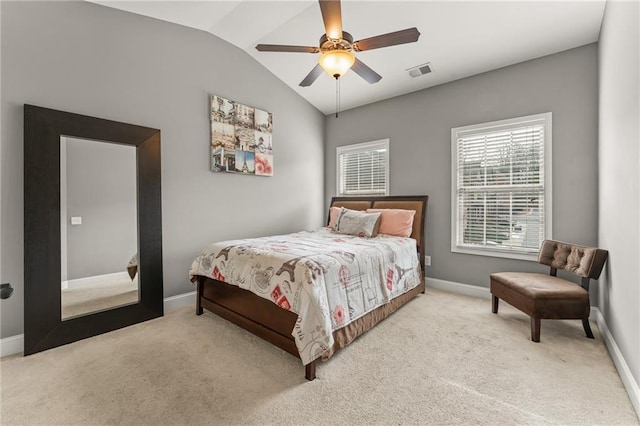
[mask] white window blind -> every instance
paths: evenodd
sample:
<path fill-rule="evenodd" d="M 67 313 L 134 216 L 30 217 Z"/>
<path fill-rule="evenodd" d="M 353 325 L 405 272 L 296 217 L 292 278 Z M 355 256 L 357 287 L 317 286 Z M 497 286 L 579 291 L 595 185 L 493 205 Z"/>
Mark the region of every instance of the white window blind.
<path fill-rule="evenodd" d="M 337 194 L 341 196 L 376 195 L 374 194 L 384 195 L 388 194 L 388 158 L 389 150 L 388 139 L 338 147 L 337 148 Z"/>
<path fill-rule="evenodd" d="M 535 259 L 543 239 L 551 237 L 551 113 L 550 113 L 452 129 L 452 251 L 459 252 L 525 259 Z"/>

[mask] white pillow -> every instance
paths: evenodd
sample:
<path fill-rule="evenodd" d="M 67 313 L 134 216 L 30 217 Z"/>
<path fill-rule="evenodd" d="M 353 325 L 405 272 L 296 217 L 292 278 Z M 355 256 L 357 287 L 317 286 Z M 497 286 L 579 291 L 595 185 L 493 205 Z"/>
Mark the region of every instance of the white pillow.
<path fill-rule="evenodd" d="M 339 213 L 333 231 L 344 234 L 355 235 L 362 237 L 375 237 L 378 233 L 381 213 L 369 213 L 342 208 Z"/>

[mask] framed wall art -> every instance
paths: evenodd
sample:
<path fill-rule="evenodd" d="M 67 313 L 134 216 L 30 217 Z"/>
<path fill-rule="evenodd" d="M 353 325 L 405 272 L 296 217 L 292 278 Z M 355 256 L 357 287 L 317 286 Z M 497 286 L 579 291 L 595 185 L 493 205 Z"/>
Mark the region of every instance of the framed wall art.
<path fill-rule="evenodd" d="M 273 176 L 272 113 L 238 103 L 213 94 L 210 99 L 211 133 L 210 169 L 214 172 L 236 173 L 240 174 L 264 176 Z"/>

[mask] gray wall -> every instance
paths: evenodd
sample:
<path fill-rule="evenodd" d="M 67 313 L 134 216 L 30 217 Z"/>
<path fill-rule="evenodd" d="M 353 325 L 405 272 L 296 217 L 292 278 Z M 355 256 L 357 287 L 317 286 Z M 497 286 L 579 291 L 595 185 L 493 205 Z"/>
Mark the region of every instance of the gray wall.
<path fill-rule="evenodd" d="M 600 38 L 599 53 L 599 174 L 599 245 L 609 250 L 610 256 L 601 281 L 602 290 L 599 305 L 608 327 L 628 366 L 635 379 L 636 384 L 640 383 L 640 173 L 640 32 L 640 7 L 638 2 L 607 2 Z M 640 413 L 640 406 L 635 408 Z"/>
<path fill-rule="evenodd" d="M 71 280 L 76 279 L 120 272 L 125 273 L 127 264 L 137 250 L 136 148 L 132 146 L 69 138 L 65 138 L 66 152 L 66 198 L 67 262 L 67 279 Z M 70 225 L 70 217 L 82 217 L 82 225 Z"/>
<path fill-rule="evenodd" d="M 450 251 L 451 207 L 451 128 L 466 125 L 547 112 L 553 112 L 553 236 L 557 239 L 590 245 L 597 243 L 597 45 L 586 46 L 467 78 L 340 113 L 340 117 L 326 116 L 325 177 L 325 202 L 335 193 L 335 151 L 337 146 L 384 138 L 390 138 L 390 194 L 426 194 L 430 196 L 426 224 L 427 254 L 432 256 L 432 266 L 427 268 L 428 277 L 484 287 L 488 287 L 490 273 L 498 271 L 545 270 L 542 266 L 532 262 L 454 253 Z"/>
<path fill-rule="evenodd" d="M 289 232 L 320 227 L 325 216 L 322 185 L 324 161 L 323 156 L 324 116 L 244 52 L 207 33 L 85 2 L 1 2 L 1 13 L 2 215 L 1 282 L 12 282 L 16 290 L 11 299 L 2 301 L 1 337 L 22 333 L 23 302 L 23 104 L 26 103 L 161 129 L 164 287 L 165 298 L 194 290 L 187 276 L 191 261 L 205 245 L 216 240 Z M 209 172 L 209 127 L 208 96 L 215 94 L 274 113 L 273 140 L 275 177 L 261 177 Z"/>

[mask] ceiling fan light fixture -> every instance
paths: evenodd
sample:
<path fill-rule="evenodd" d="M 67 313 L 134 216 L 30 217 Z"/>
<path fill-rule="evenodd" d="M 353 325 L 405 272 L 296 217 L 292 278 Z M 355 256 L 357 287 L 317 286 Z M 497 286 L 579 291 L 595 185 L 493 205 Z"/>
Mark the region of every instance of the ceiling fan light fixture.
<path fill-rule="evenodd" d="M 332 50 L 324 53 L 319 57 L 318 62 L 321 67 L 331 76 L 337 79 L 342 76 L 351 68 L 355 61 L 355 56 L 351 53 L 345 50 Z"/>

